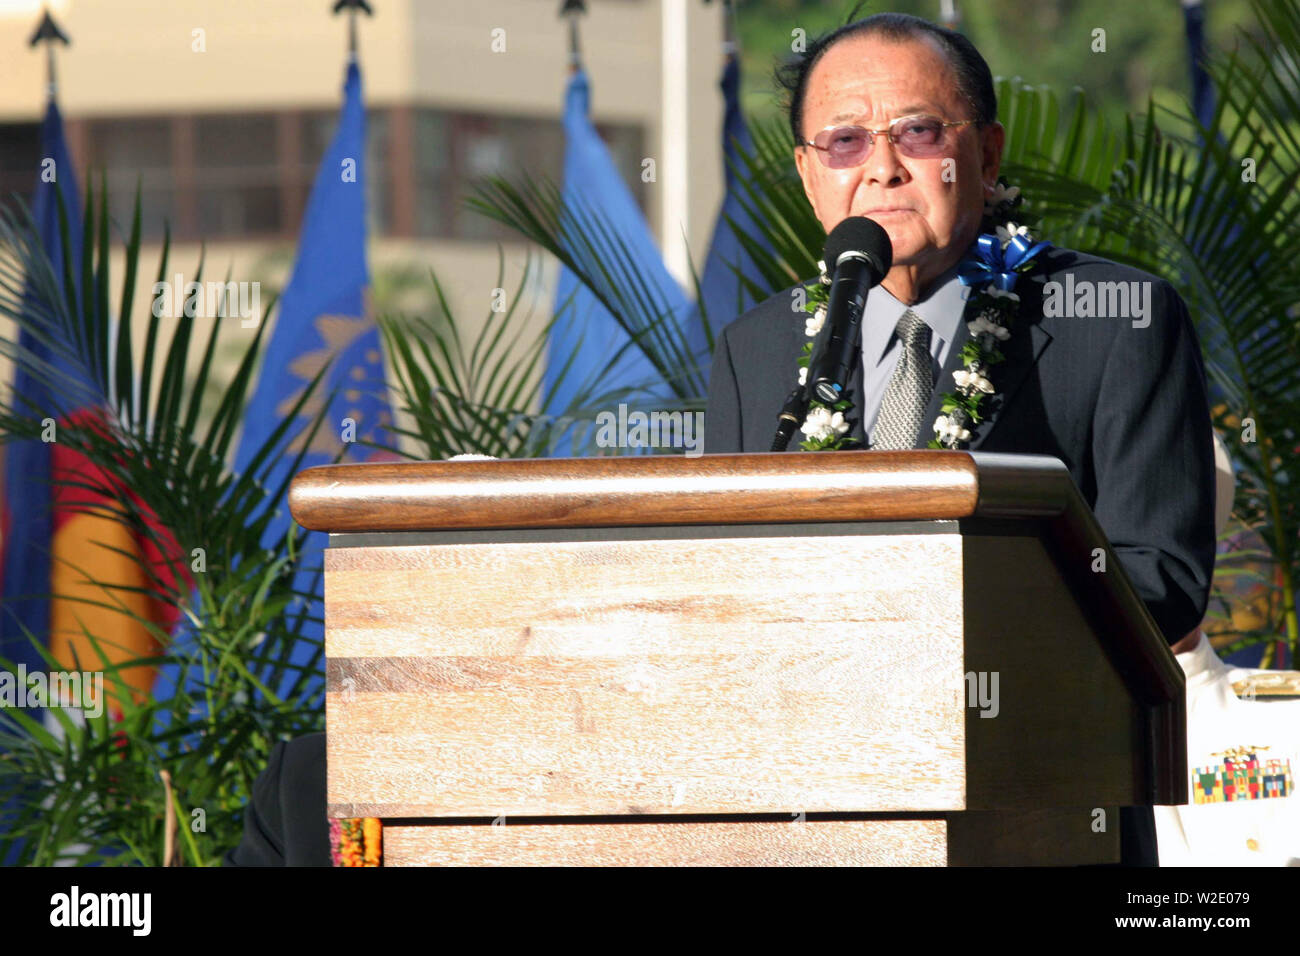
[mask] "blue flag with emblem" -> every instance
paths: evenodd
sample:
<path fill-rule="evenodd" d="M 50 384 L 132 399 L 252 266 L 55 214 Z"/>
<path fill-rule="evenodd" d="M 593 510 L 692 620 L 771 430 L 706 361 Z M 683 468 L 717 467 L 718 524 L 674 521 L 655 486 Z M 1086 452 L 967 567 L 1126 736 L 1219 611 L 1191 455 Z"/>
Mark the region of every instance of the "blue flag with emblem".
<path fill-rule="evenodd" d="M 305 212 L 295 264 L 279 302 L 278 316 L 253 397 L 248 407 L 235 465 L 241 472 L 297 402 L 308 384 L 329 363 L 329 370 L 290 432 L 300 434 L 291 449 L 296 454 L 311 425 L 329 402 L 323 421 L 313 438 L 302 461 L 302 468 L 334 462 L 342 452 L 344 460 L 365 460 L 376 455 L 359 441 L 380 441 L 393 417 L 385 396 L 380 334 L 368 307 L 369 276 L 366 253 L 365 155 L 365 121 L 360 72 L 354 61 L 348 65 L 338 129 L 321 162 Z M 309 531 L 303 540 L 296 590 L 314 594 L 309 621 L 290 661 L 300 667 L 312 664 L 323 636 L 321 568 L 325 535 Z M 291 520 L 286 503 L 267 531 L 267 542 L 277 539 Z M 287 455 L 266 486 L 275 489 L 293 461 Z"/>

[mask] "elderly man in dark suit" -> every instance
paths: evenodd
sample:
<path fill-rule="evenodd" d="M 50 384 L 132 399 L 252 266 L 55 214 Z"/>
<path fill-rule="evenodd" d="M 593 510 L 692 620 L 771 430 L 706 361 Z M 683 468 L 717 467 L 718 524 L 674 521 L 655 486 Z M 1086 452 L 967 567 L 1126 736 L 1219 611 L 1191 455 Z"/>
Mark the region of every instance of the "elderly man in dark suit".
<path fill-rule="evenodd" d="M 1006 359 L 986 373 L 994 387 L 985 421 L 970 426 L 969 450 L 1047 454 L 1063 459 L 1170 644 L 1197 628 L 1205 612 L 1214 557 L 1212 432 L 1199 346 L 1184 303 L 1168 283 L 1146 273 L 1068 250 L 1052 248 L 1017 285 L 1019 316 L 999 346 Z M 851 435 L 867 447 L 887 447 L 873 434 L 890 381 L 907 352 L 896 326 L 907 312 L 920 317 L 932 386 L 912 441 L 888 447 L 925 448 L 934 437 L 942 393 L 951 391 L 970 334 L 958 264 L 970 254 L 996 181 L 1003 142 L 989 70 L 965 38 L 914 18 L 884 13 L 844 27 L 810 50 L 792 84 L 797 166 L 810 202 L 828 232 L 847 216 L 866 215 L 887 230 L 893 249 L 893 267 L 867 299 L 861 360 L 849 382 Z M 791 289 L 773 296 L 724 329 L 715 352 L 706 422 L 706 453 L 768 451 L 785 397 L 795 382 L 807 317 Z M 913 157 L 886 132 L 905 113 L 946 123 L 937 153 Z M 853 126 L 875 129 L 855 165 L 827 164 L 817 141 L 823 129 L 843 138 Z M 1115 301 L 1128 303 L 1118 316 L 1104 314 Z M 1077 313 L 1087 289 L 1090 315 Z"/>
<path fill-rule="evenodd" d="M 867 448 L 923 449 L 935 438 L 942 393 L 955 391 L 954 373 L 963 374 L 962 347 L 972 338 L 959 266 L 973 252 L 987 200 L 994 198 L 1004 137 L 988 66 L 967 39 L 922 20 L 897 14 L 881 14 L 847 25 L 814 43 L 786 69 L 795 160 L 808 200 L 828 233 L 849 216 L 867 216 L 886 229 L 893 249 L 892 269 L 868 297 L 862 325 L 862 359 L 847 382 L 847 435 Z M 1205 612 L 1214 560 L 1214 459 L 1205 378 L 1197 339 L 1183 301 L 1166 282 L 1140 271 L 1063 249 L 1052 249 L 1018 283 L 1019 311 L 999 347 L 1006 359 L 985 373 L 993 388 L 984 421 L 967 423 L 965 449 L 1053 455 L 1064 461 L 1157 624 L 1171 645 L 1194 633 Z M 794 287 L 765 301 L 724 329 L 715 350 L 705 425 L 705 453 L 768 452 L 786 396 L 795 385 L 806 320 Z M 1155 862 L 1150 812 L 1122 813 L 1126 862 Z"/>

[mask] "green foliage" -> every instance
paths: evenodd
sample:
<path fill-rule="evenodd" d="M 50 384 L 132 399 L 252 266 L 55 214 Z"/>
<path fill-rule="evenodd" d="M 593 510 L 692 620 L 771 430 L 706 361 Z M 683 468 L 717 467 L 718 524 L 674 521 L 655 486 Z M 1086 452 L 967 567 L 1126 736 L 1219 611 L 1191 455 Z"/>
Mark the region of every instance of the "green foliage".
<path fill-rule="evenodd" d="M 103 418 L 60 420 L 58 442 L 84 455 L 98 471 L 71 484 L 113 502 L 113 517 L 167 556 L 166 569 L 133 555 L 147 576 L 151 596 L 178 609 L 183 623 L 175 639 L 132 613 L 167 649 L 163 658 L 102 667 L 109 689 L 125 703 L 122 723 L 110 724 L 107 714 L 82 725 L 54 708 L 62 733 L 52 735 L 12 708 L 0 714 L 0 798 L 18 796 L 19 811 L 0 828 L 0 855 L 22 839 L 27 862 L 47 864 L 70 856 L 78 862 L 161 864 L 166 796 L 158 773 L 169 771 L 181 823 L 177 847 L 186 864 L 211 864 L 238 841 L 243 807 L 274 742 L 321 728 L 320 656 L 305 668 L 291 667 L 288 653 L 308 620 L 292 584 L 299 530 L 291 528 L 267 550 L 262 537 L 285 488 L 265 485 L 271 466 L 289 452 L 291 414 L 238 476 L 225 464 L 243 414 L 262 329 L 247 343 L 230 387 L 214 407 L 204 408 L 205 384 L 223 325 L 217 321 L 204 342 L 192 339 L 193 319 L 180 319 L 168 335 L 151 311 L 142 348 L 134 348 L 131 312 L 140 246 L 139 201 L 125 252 L 125 280 L 118 312 L 109 306 L 107 197 L 87 189 L 84 264 L 79 288 L 69 269 L 56 277 L 25 211 L 0 213 L 0 310 L 61 354 L 71 374 L 44 362 L 14 339 L 0 340 L 0 348 L 51 386 L 56 408 L 33 407 L 23 396 L 8 394 L 0 402 L 0 430 L 7 440 L 39 440 L 41 420 L 85 407 L 102 409 Z M 178 669 L 178 688 L 168 700 L 132 701 L 120 685 L 129 668 L 170 664 Z M 196 378 L 186 380 L 187 357 L 198 347 L 203 356 Z M 113 634 L 88 634 L 103 660 Z M 61 217 L 64 261 L 73 262 L 65 215 Z M 167 276 L 168 242 L 163 242 L 157 275 Z M 204 829 L 192 829 L 194 810 L 202 811 Z M 319 376 L 301 396 L 300 408 L 319 384 Z M 150 384 L 155 366 L 162 366 L 156 387 Z"/>
<path fill-rule="evenodd" d="M 740 168 L 736 169 L 739 202 L 750 220 L 758 226 L 761 235 L 753 236 L 740 229 L 735 221 L 728 220 L 741 244 L 763 278 L 763 287 L 744 279 L 745 290 L 755 301 L 818 273 L 817 265 L 825 239 L 825 232 L 807 201 L 802 184 L 793 165 L 788 132 L 778 119 L 750 125 L 753 153 L 740 153 Z"/>
<path fill-rule="evenodd" d="M 323 368 L 241 474 L 228 467 L 268 322 L 236 350 L 236 372 L 220 390 L 208 386 L 223 345 L 219 319 L 205 338 L 194 337 L 194 319 L 177 318 L 173 326 L 150 310 L 142 347 L 133 346 L 132 304 L 141 244 L 139 200 L 125 249 L 125 280 L 118 310 L 111 309 L 106 195 L 87 190 L 83 273 L 56 275 L 25 209 L 0 212 L 0 309 L 61 360 L 48 363 L 16 337 L 0 339 L 0 349 L 50 388 L 56 407 L 44 407 L 12 392 L 0 398 L 1 440 L 40 440 L 43 418 L 59 419 L 58 443 L 84 455 L 98 472 L 67 482 L 170 560 L 165 570 L 129 554 L 146 574 L 149 596 L 178 610 L 182 623 L 174 636 L 116 603 L 111 585 L 105 603 L 148 630 L 166 650 L 162 656 L 109 663 L 112 634 L 87 634 L 110 695 L 124 706 L 119 722 L 106 713 L 79 721 L 57 707 L 48 711 L 56 732 L 9 707 L 0 716 L 0 857 L 20 844 L 27 863 L 163 864 L 167 803 L 179 822 L 172 861 L 212 865 L 238 842 L 252 785 L 276 742 L 323 729 L 323 646 L 303 665 L 290 665 L 290 652 L 311 622 L 307 593 L 294 590 L 301 531 L 294 526 L 269 543 L 266 529 L 287 493 L 288 477 L 270 485 L 271 469 L 286 455 L 294 473 L 329 404 L 299 435 L 290 429 L 322 383 Z M 379 321 L 394 370 L 399 403 L 414 426 L 391 431 L 414 441 L 417 458 L 443 458 L 465 452 L 516 458 L 544 454 L 562 438 L 585 449 L 595 409 L 626 399 L 631 390 L 583 390 L 560 416 L 544 416 L 539 372 L 549 323 L 530 339 L 520 338 L 532 265 L 504 309 L 492 313 L 475 342 L 465 343 L 439 281 L 429 277 L 440 310 L 429 317 L 386 316 Z M 172 694 L 133 700 L 124 680 L 141 667 L 175 668 L 178 675 Z M 45 635 L 28 635 L 53 671 L 62 668 L 44 649 Z M 74 261 L 65 217 L 61 238 L 64 262 Z M 169 242 L 163 242 L 157 276 L 167 279 Z M 65 417 L 85 406 L 102 410 L 100 417 Z M 202 282 L 201 261 L 192 281 Z"/>
<path fill-rule="evenodd" d="M 1120 122 L 1127 111 L 1141 109 L 1149 98 L 1174 106 L 1187 100 L 1187 61 L 1182 12 L 1176 2 L 1119 5 L 1113 0 L 985 0 L 957 3 L 962 18 L 959 28 L 983 54 L 995 76 L 1025 78 L 1034 83 L 1050 82 L 1057 90 L 1083 89 L 1101 114 Z M 744 73 L 743 104 L 749 115 L 764 120 L 778 116 L 781 99 L 770 74 L 776 61 L 790 54 L 793 28 L 802 28 L 809 39 L 844 22 L 857 0 L 827 3 L 822 0 L 744 0 L 735 6 Z M 1253 15 L 1249 0 L 1210 0 L 1206 4 L 1209 49 L 1232 50 L 1242 29 L 1261 39 L 1270 28 Z M 939 0 L 867 1 L 859 16 L 888 11 L 907 13 L 938 22 L 940 10 Z M 1106 52 L 1093 52 L 1093 29 L 1106 30 Z"/>
<path fill-rule="evenodd" d="M 428 278 L 436 295 L 437 311 L 429 316 L 381 316 L 379 324 L 393 368 L 394 386 L 402 410 L 413 426 L 392 428 L 395 433 L 410 439 L 416 449 L 411 457 L 423 460 L 448 458 L 460 454 L 479 454 L 502 458 L 539 457 L 557 448 L 578 454 L 589 451 L 596 412 L 628 398 L 629 389 L 599 391 L 581 387 L 568 408 L 552 416 L 538 410 L 551 407 L 554 392 L 569 376 L 572 358 L 558 371 L 553 390 L 543 393 L 540 370 L 550 326 L 564 314 L 563 309 L 528 339 L 520 338 L 533 313 L 521 306 L 537 266 L 531 258 L 515 292 L 506 300 L 504 294 L 505 257 L 499 258 L 497 287 L 502 293 L 501 309 L 490 308 L 480 333 L 472 345 L 464 340 L 438 277 L 431 272 Z"/>
<path fill-rule="evenodd" d="M 1204 349 L 1218 429 L 1227 437 L 1240 473 L 1233 513 L 1268 542 L 1278 576 L 1276 614 L 1259 632 L 1238 634 L 1239 647 L 1284 636 L 1294 655 L 1300 632 L 1296 615 L 1296 583 L 1300 575 L 1300 460 L 1295 422 L 1300 421 L 1300 272 L 1294 268 L 1294 251 L 1300 243 L 1300 194 L 1294 189 L 1300 161 L 1300 8 L 1297 0 L 1260 1 L 1254 11 L 1273 37 L 1269 42 L 1248 41 L 1244 52 L 1213 61 L 1210 68 L 1218 94 L 1218 108 L 1207 129 L 1181 115 L 1198 133 L 1192 140 L 1165 133 L 1158 109 L 1130 118 L 1118 135 L 1078 100 L 1068 118 L 1060 116 L 1050 92 L 1005 84 L 1001 93 L 1009 129 L 1006 171 L 1031 196 L 1044 233 L 1060 244 L 1137 266 L 1169 280 L 1188 303 Z M 1246 420 L 1253 422 L 1253 436 L 1242 437 Z"/>
<path fill-rule="evenodd" d="M 580 201 L 566 208 L 555 184 L 526 177 L 518 186 L 495 176 L 476 188 L 467 201 L 470 208 L 513 229 L 555 256 L 605 307 L 630 337 L 624 348 L 638 348 L 655 369 L 657 381 L 626 383 L 634 391 L 661 386 L 684 407 L 700 404 L 705 388 L 705 373 L 688 342 L 684 326 L 661 291 L 638 266 L 634 255 L 619 235 L 612 230 L 598 212 Z M 612 368 L 623 355 L 622 349 L 609 359 Z"/>

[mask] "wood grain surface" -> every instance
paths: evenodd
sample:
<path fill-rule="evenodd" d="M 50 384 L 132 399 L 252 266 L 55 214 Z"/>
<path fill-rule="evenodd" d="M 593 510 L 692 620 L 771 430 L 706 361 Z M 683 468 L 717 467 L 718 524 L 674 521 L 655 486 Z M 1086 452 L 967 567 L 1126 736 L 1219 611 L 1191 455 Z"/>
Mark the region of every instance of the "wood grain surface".
<path fill-rule="evenodd" d="M 798 821 L 793 818 L 785 822 L 749 821 L 675 823 L 664 821 L 612 824 L 534 824 L 395 826 L 384 829 L 385 866 L 776 866 L 945 866 L 947 861 L 946 826 L 944 819 Z"/>
<path fill-rule="evenodd" d="M 446 546 L 331 550 L 327 555 L 327 717 L 330 811 L 338 815 L 394 817 L 925 809 L 959 809 L 965 805 L 961 590 L 939 584 L 961 579 L 961 538 L 937 535 Z M 790 588 L 790 567 L 800 568 L 801 590 Z"/>
<path fill-rule="evenodd" d="M 984 454 L 978 465 L 970 452 L 921 451 L 847 452 L 824 456 L 773 454 L 704 456 L 697 458 L 650 456 L 608 458 L 378 463 L 325 466 L 305 470 L 294 478 L 289 497 L 292 514 L 303 527 L 333 532 L 440 530 L 475 528 L 599 527 L 638 524 L 717 524 L 772 521 L 910 520 L 1000 514 L 1011 508 L 1017 513 L 1052 514 L 1063 510 L 1072 484 L 1062 462 L 1051 457 Z"/>
<path fill-rule="evenodd" d="M 1117 827 L 1096 833 L 1091 812 L 1047 809 L 1023 813 L 982 812 L 947 814 L 932 818 L 821 819 L 798 815 L 782 820 L 744 818 L 683 822 L 661 817 L 615 822 L 520 822 L 498 817 L 497 823 L 401 824 L 384 828 L 385 866 L 926 866 L 1066 866 L 1115 863 L 1121 859 Z M 1116 818 L 1115 808 L 1105 808 L 1112 824 Z"/>
<path fill-rule="evenodd" d="M 312 468 L 296 476 L 290 496 L 294 517 L 306 527 L 338 533 L 489 529 L 606 528 L 637 526 L 1012 518 L 1032 522 L 1053 548 L 1052 558 L 1072 576 L 1068 582 L 1084 605 L 1093 608 L 1097 635 L 1132 690 L 1151 706 L 1151 734 L 1159 758 L 1149 797 L 1158 803 L 1185 800 L 1185 774 L 1177 759 L 1185 741 L 1184 676 L 1114 554 L 1108 554 L 1109 574 L 1085 572 L 1095 549 L 1109 550 L 1108 543 L 1061 460 L 1047 456 L 925 450 L 894 452 L 844 452 L 833 455 L 722 455 L 694 458 L 659 456 L 546 460 L 379 463 Z"/>

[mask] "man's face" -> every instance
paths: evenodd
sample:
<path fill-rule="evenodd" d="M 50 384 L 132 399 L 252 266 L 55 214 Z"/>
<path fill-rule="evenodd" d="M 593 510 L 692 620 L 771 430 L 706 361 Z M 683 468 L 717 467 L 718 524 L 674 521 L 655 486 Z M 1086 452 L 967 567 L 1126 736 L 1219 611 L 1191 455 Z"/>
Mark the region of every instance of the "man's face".
<path fill-rule="evenodd" d="M 862 215 L 877 221 L 890 235 L 895 271 L 908 272 L 917 283 L 930 280 L 955 263 L 977 235 L 987 191 L 996 180 L 1004 133 L 1000 123 L 981 129 L 973 124 L 944 129 L 945 147 L 938 156 L 918 158 L 906 156 L 884 136 L 877 136 L 864 163 L 850 168 L 830 169 L 814 147 L 796 147 L 795 160 L 807 196 L 817 216 L 828 233 L 846 217 Z M 938 48 L 926 39 L 895 42 L 872 36 L 853 36 L 837 42 L 816 64 L 806 86 L 802 120 L 804 140 L 812 140 L 824 128 L 853 125 L 884 130 L 897 118 L 925 113 L 948 123 L 974 119 L 973 106 L 960 94 L 952 67 Z"/>

